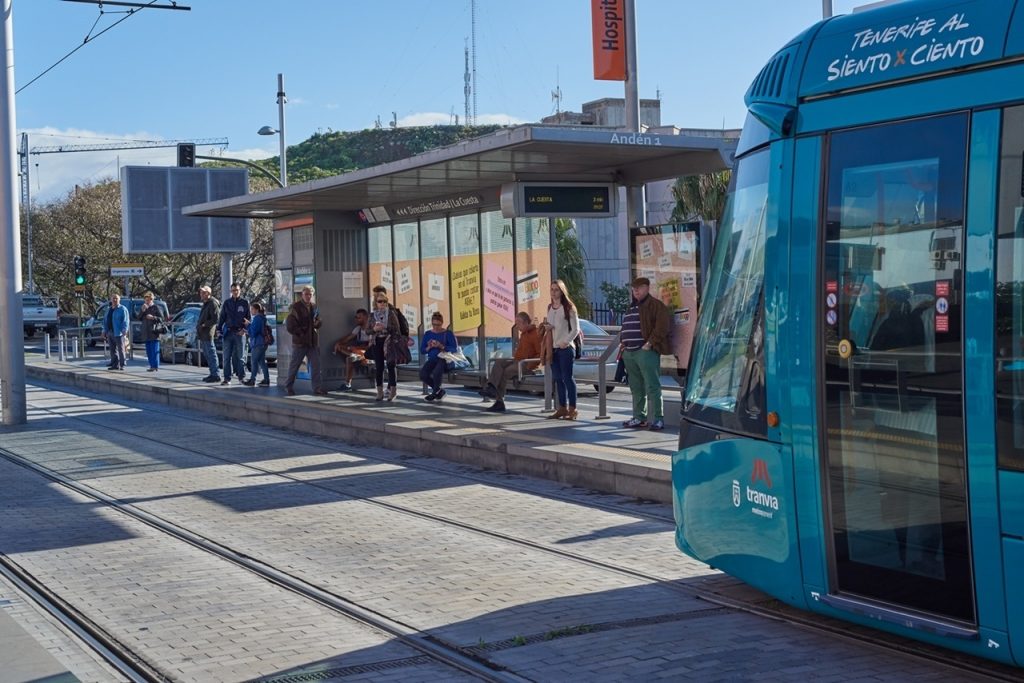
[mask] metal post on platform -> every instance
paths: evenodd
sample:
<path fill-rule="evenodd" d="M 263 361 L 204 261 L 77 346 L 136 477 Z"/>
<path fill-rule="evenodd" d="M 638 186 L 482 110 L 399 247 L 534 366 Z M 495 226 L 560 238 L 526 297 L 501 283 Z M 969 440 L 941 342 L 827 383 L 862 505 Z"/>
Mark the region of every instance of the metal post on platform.
<path fill-rule="evenodd" d="M 1 0 L 3 26 L 0 32 L 0 59 L 4 60 L 0 74 L 0 341 L 0 402 L 3 425 L 18 425 L 27 423 L 24 345 L 19 342 L 23 334 L 21 259 L 17 177 L 16 172 L 14 62 L 12 0 Z"/>
<path fill-rule="evenodd" d="M 48 361 L 51 356 L 51 335 L 47 332 L 44 336 L 44 356 Z"/>

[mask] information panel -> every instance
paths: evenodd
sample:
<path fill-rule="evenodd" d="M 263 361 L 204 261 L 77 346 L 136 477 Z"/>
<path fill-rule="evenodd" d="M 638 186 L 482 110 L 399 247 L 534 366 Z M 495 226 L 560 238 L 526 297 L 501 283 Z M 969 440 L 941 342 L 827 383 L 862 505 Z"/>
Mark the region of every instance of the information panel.
<path fill-rule="evenodd" d="M 610 217 L 617 215 L 617 194 L 615 185 L 610 183 L 521 182 L 502 186 L 501 196 L 502 213 L 504 217 L 589 217 L 593 218 Z"/>

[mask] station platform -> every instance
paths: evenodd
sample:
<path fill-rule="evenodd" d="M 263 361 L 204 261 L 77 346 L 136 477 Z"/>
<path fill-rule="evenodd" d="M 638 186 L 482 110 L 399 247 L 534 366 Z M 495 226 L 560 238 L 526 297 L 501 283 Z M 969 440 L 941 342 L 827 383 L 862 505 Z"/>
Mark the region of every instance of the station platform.
<path fill-rule="evenodd" d="M 109 371 L 101 358 L 62 361 L 29 355 L 26 360 L 27 378 L 128 399 L 196 410 L 225 418 L 238 417 L 252 422 L 345 441 L 357 445 L 383 445 L 410 453 L 440 458 L 482 468 L 546 479 L 599 491 L 665 503 L 671 503 L 671 457 L 677 448 L 678 433 L 671 419 L 665 431 L 627 430 L 620 424 L 630 417 L 629 391 L 622 386 L 622 399 L 608 400 L 608 419 L 598 419 L 597 397 L 583 395 L 578 402 L 579 418 L 574 421 L 545 419 L 543 396 L 510 392 L 506 397 L 507 413 L 497 414 L 484 411 L 489 405 L 473 389 L 446 386 L 447 394 L 441 402 L 425 403 L 420 382 L 400 382 L 395 401 L 376 402 L 376 391 L 365 383 L 348 392 L 330 392 L 328 396 L 299 395 L 288 397 L 282 387 L 247 387 L 235 382 L 228 386 L 202 383 L 207 370 L 185 365 L 162 365 L 159 373 L 147 373 L 144 360 L 135 360 L 122 371 Z"/>

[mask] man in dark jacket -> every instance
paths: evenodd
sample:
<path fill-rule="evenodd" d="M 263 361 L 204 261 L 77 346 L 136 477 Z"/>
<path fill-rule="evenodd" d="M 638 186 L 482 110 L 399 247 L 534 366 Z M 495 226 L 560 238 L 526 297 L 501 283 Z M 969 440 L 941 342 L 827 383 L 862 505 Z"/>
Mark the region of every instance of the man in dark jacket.
<path fill-rule="evenodd" d="M 309 373 L 314 392 L 318 395 L 328 395 L 322 385 L 319 351 L 319 329 L 321 325 L 318 309 L 313 302 L 315 291 L 312 286 L 304 286 L 301 292 L 300 299 L 292 304 L 286 320 L 286 328 L 291 336 L 292 345 L 287 378 L 285 385 L 286 392 L 290 396 L 295 394 L 293 387 L 298 370 L 303 360 L 307 360 Z"/>
<path fill-rule="evenodd" d="M 203 305 L 198 316 L 196 326 L 196 335 L 202 355 L 206 359 L 209 370 L 208 376 L 203 379 L 205 383 L 220 382 L 219 369 L 219 363 L 214 343 L 214 330 L 220 314 L 220 305 L 216 298 L 212 297 L 212 291 L 210 287 L 204 285 L 199 288 L 198 293 Z"/>
<path fill-rule="evenodd" d="M 663 400 L 660 379 L 660 355 L 671 353 L 669 339 L 671 320 L 669 309 L 662 302 L 650 295 L 650 280 L 645 277 L 638 277 L 632 281 L 632 304 L 624 316 L 620 335 L 623 360 L 627 374 L 633 405 L 632 418 L 622 423 L 625 428 L 648 428 L 655 431 L 664 430 Z M 653 411 L 653 421 L 648 424 L 648 409 Z"/>
<path fill-rule="evenodd" d="M 230 287 L 230 298 L 226 300 L 222 306 L 218 320 L 218 332 L 223 336 L 224 372 L 224 378 L 221 385 L 230 385 L 232 370 L 241 382 L 245 380 L 245 368 L 242 359 L 243 346 L 245 342 L 245 333 L 249 324 L 250 306 L 249 302 L 240 296 L 240 284 L 232 283 Z"/>

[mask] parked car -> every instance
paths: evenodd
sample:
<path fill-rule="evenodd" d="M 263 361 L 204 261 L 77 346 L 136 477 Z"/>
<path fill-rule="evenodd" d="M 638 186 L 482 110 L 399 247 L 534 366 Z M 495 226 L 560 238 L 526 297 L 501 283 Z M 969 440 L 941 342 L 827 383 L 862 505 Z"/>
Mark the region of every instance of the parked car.
<path fill-rule="evenodd" d="M 142 333 L 142 321 L 137 319 L 143 304 L 143 299 L 129 299 L 121 298 L 121 304 L 128 310 L 130 319 L 131 343 L 139 345 L 143 344 Z M 109 302 L 105 302 L 97 310 L 93 317 L 86 322 L 87 330 L 87 343 L 89 347 L 93 347 L 103 342 L 103 321 L 109 309 Z M 170 318 L 166 303 L 159 299 L 155 299 L 154 304 L 159 308 L 162 317 L 165 322 Z"/>
<path fill-rule="evenodd" d="M 57 300 L 50 297 L 22 293 L 22 297 L 24 335 L 31 338 L 36 331 L 45 332 L 54 337 L 58 334 L 59 320 L 59 309 Z"/>
<path fill-rule="evenodd" d="M 174 362 L 200 366 L 206 366 L 206 359 L 202 356 L 197 338 L 196 325 L 201 308 L 187 303 L 186 307 L 173 316 L 168 325 L 168 329 L 160 338 L 161 361 L 171 362 L 173 346 Z M 274 331 L 275 342 L 267 350 L 266 358 L 269 366 L 277 365 L 277 338 L 276 321 L 268 315 L 268 324 Z M 214 343 L 218 354 L 222 354 L 222 340 L 218 335 Z"/>
<path fill-rule="evenodd" d="M 611 335 L 589 320 L 580 319 L 580 326 L 583 336 L 582 358 L 575 360 L 573 374 L 578 383 L 592 384 L 595 390 L 599 389 L 599 359 L 611 341 Z M 487 338 L 486 349 L 489 359 L 512 357 L 512 338 Z M 614 352 L 606 362 L 606 394 L 614 389 L 613 380 L 616 368 L 616 355 Z M 474 365 L 477 361 L 477 342 L 463 345 L 463 352 Z M 543 367 L 537 369 L 537 374 L 543 374 Z"/>

